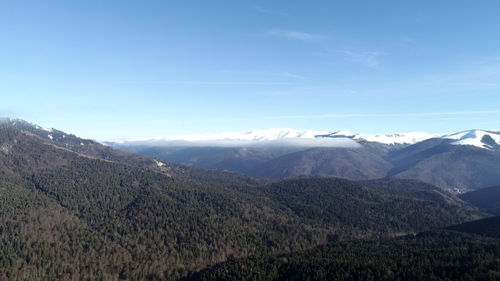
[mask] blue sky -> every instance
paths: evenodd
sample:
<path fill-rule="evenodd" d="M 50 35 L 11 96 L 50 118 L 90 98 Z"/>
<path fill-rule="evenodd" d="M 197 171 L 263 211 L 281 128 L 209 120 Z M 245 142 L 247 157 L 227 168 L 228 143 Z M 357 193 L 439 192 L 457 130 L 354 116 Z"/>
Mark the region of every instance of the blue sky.
<path fill-rule="evenodd" d="M 473 128 L 500 129 L 500 2 L 496 1 L 270 1 L 205 0 L 195 1 L 129 1 L 125 0 L 39 1 L 0 1 L 0 116 L 19 117 L 46 127 L 53 127 L 88 138 L 99 139 L 136 138 L 170 134 L 205 133 L 271 128 L 291 128 L 380 133 L 416 131 L 449 132 Z"/>

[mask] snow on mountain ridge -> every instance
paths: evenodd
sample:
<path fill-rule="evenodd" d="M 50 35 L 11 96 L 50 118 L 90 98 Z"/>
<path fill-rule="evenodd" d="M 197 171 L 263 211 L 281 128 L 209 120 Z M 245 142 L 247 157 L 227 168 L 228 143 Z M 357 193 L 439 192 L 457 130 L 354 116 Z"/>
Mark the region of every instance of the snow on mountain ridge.
<path fill-rule="evenodd" d="M 335 132 L 311 130 L 287 129 L 268 129 L 264 130 L 255 130 L 243 132 L 229 132 L 210 135 L 170 135 L 152 138 L 142 139 L 113 141 L 117 144 L 127 145 L 127 144 L 172 142 L 214 142 L 218 141 L 223 142 L 249 142 L 270 141 L 304 139 L 314 140 L 334 138 L 343 138 L 352 139 L 356 141 L 360 141 L 364 140 L 369 141 L 378 142 L 386 144 L 412 144 L 429 138 L 436 137 L 437 135 L 418 132 L 394 134 L 388 135 L 353 134 L 346 131 L 339 131 Z"/>
<path fill-rule="evenodd" d="M 306 138 L 313 139 L 318 135 L 328 134 L 330 132 L 324 131 L 318 131 L 291 129 L 268 129 L 266 130 L 254 130 L 243 132 L 227 132 L 209 135 L 200 135 L 196 134 L 190 135 L 170 135 L 151 138 L 119 141 L 114 141 L 117 143 L 138 142 L 153 141 L 264 141 L 264 140 L 268 141 L 286 138 Z"/>
<path fill-rule="evenodd" d="M 227 133 L 228 137 L 224 140 L 236 140 L 253 141 L 270 140 L 274 140 L 286 138 L 304 138 L 313 139 L 317 136 L 329 133 L 326 131 L 316 131 L 292 129 L 268 129 L 266 130 L 257 130 L 249 131 L 242 133 Z"/>
<path fill-rule="evenodd" d="M 441 137 L 447 139 L 456 140 L 451 144 L 458 145 L 469 145 L 478 147 L 482 148 L 491 149 L 491 145 L 483 142 L 483 138 L 488 135 L 498 146 L 500 143 L 500 132 L 495 131 L 477 130 L 468 130 L 460 132 L 451 134 L 444 135 Z"/>
<path fill-rule="evenodd" d="M 331 139 L 349 139 L 359 142 L 365 141 L 372 142 L 376 142 L 389 145 L 406 144 L 414 144 L 428 139 L 435 138 L 450 139 L 455 141 L 451 144 L 460 145 L 470 145 L 482 148 L 491 148 L 491 145 L 483 142 L 484 136 L 488 135 L 495 143 L 500 144 L 500 131 L 474 130 L 470 130 L 449 134 L 433 134 L 422 132 L 414 132 L 390 134 L 354 134 L 347 131 L 338 131 L 334 132 L 311 130 L 287 129 L 267 129 L 265 130 L 254 130 L 243 132 L 230 132 L 208 135 L 170 135 L 152 138 L 131 140 L 114 141 L 113 143 L 123 145 L 138 145 L 150 144 L 159 145 L 172 144 L 170 145 L 208 144 L 212 145 L 216 143 L 220 146 L 255 143 L 266 143 L 284 141 L 290 142 L 297 141 L 305 141 L 302 143 L 314 144 L 315 141 L 319 142 Z"/>

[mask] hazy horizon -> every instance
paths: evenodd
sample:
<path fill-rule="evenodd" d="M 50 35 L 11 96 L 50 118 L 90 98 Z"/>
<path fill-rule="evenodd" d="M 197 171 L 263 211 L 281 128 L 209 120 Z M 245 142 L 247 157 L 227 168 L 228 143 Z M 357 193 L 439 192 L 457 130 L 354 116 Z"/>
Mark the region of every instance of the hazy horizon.
<path fill-rule="evenodd" d="M 113 1 L 9 1 L 0 4 L 0 90 L 2 94 L 0 116 L 20 118 L 44 127 L 53 127 L 82 137 L 100 140 L 145 138 L 166 135 L 191 134 L 211 134 L 273 128 L 293 128 L 305 130 L 350 131 L 354 133 L 391 133 L 419 131 L 432 133 L 455 132 L 470 129 L 495 129 L 500 123 L 500 50 L 498 18 L 500 3 L 461 1 L 447 2 L 425 1 L 342 2 L 320 1 L 315 3 L 278 1 L 189 1 L 178 2 L 152 1 Z"/>
<path fill-rule="evenodd" d="M 292 132 L 299 131 L 306 133 L 305 139 L 309 139 L 314 138 L 313 133 L 317 133 L 318 136 L 326 134 L 338 133 L 341 134 L 350 134 L 360 136 L 384 136 L 412 134 L 416 134 L 433 135 L 437 137 L 473 130 L 499 132 L 500 130 L 492 128 L 471 128 L 460 131 L 434 132 L 418 131 L 405 131 L 367 134 L 363 132 L 359 132 L 344 130 L 312 130 L 292 128 L 266 128 L 265 129 L 234 131 L 217 131 L 213 133 L 209 133 L 201 134 L 197 133 L 185 134 L 163 134 L 159 131 L 156 135 L 145 136 L 136 138 L 110 138 L 106 137 L 102 139 L 88 138 L 102 143 L 108 143 L 116 145 L 124 144 L 129 145 L 151 145 L 156 144 L 160 146 L 177 146 L 181 147 L 186 146 L 198 147 L 209 146 L 233 147 L 244 146 L 280 146 L 280 143 L 272 143 L 276 140 L 254 140 L 242 139 L 236 140 L 235 137 L 247 135 L 251 135 L 267 137 L 277 133 L 274 131 L 288 131 Z M 33 122 L 19 118 L 14 117 L 0 116 L 0 122 L 7 120 L 13 121 L 18 120 L 27 122 L 49 132 L 53 130 L 60 130 L 66 133 L 75 135 L 78 137 L 83 137 L 69 130 L 63 130 L 53 127 L 45 127 Z M 339 144 L 330 145 L 320 141 L 313 146 L 347 146 L 344 144 Z M 302 137 L 290 136 L 286 136 L 285 139 L 289 138 L 293 147 L 293 140 Z M 300 142 L 304 141 L 303 144 L 298 143 L 298 146 L 311 146 L 303 140 L 297 140 Z M 230 141 L 230 143 L 223 143 L 224 139 Z M 277 136 L 277 140 L 282 139 Z"/>

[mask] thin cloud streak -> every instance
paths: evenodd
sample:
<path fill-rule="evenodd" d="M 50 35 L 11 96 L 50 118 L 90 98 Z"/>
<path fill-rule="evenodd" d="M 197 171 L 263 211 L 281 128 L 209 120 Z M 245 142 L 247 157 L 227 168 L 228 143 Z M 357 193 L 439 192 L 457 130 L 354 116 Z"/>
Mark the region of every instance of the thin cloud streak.
<path fill-rule="evenodd" d="M 354 63 L 357 63 L 367 67 L 375 69 L 380 67 L 380 63 L 378 59 L 378 58 L 381 54 L 377 52 L 363 52 L 357 51 L 345 50 L 341 52 L 345 55 L 345 59 Z"/>
<path fill-rule="evenodd" d="M 459 64 L 454 67 L 459 70 L 451 71 L 444 71 L 433 74 L 426 74 L 397 81 L 391 81 L 387 84 L 382 84 L 376 85 L 364 91 L 372 95 L 376 95 L 380 94 L 397 96 L 412 95 L 416 92 L 425 93 L 435 95 L 441 93 L 446 93 L 455 94 L 469 92 L 476 96 L 478 95 L 493 94 L 493 90 L 498 90 L 500 87 L 498 80 L 500 73 L 500 64 L 496 62 L 478 66 L 471 63 L 465 64 Z"/>
<path fill-rule="evenodd" d="M 424 112 L 410 113 L 368 114 L 328 114 L 306 115 L 294 115 L 272 116 L 263 117 L 245 118 L 214 118 L 218 120 L 233 121 L 260 120 L 272 120 L 295 119 L 311 119 L 334 118 L 376 118 L 399 117 L 413 117 L 446 116 L 469 115 L 493 115 L 500 114 L 500 110 L 492 110 L 488 111 L 467 111 L 445 112 Z"/>
<path fill-rule="evenodd" d="M 275 77 L 285 78 L 300 79 L 302 80 L 308 78 L 304 76 L 293 72 L 285 71 L 271 71 L 249 70 L 221 70 L 223 71 L 219 71 L 224 74 L 229 73 L 243 74 L 247 75 L 249 74 L 277 78 Z"/>
<path fill-rule="evenodd" d="M 272 82 L 250 81 L 246 82 L 244 81 L 240 82 L 224 81 L 113 81 L 112 84 L 154 84 L 177 85 L 293 85 L 292 83 L 282 82 Z"/>
<path fill-rule="evenodd" d="M 352 64 L 361 66 L 373 69 L 377 69 L 381 68 L 383 64 L 381 62 L 380 58 L 384 53 L 373 51 L 366 51 L 351 49 L 334 49 L 332 50 L 327 50 L 320 52 L 313 53 L 313 55 L 319 56 L 325 58 L 327 62 L 335 62 L 333 63 L 346 62 Z"/>
<path fill-rule="evenodd" d="M 273 29 L 268 31 L 267 34 L 272 36 L 285 38 L 293 40 L 308 41 L 313 41 L 320 40 L 324 38 L 324 36 L 317 34 L 305 32 L 298 31 L 288 30 Z"/>
<path fill-rule="evenodd" d="M 301 79 L 306 79 L 306 77 L 304 76 L 293 73 L 287 72 L 283 72 L 279 73 L 280 76 L 288 78 Z"/>

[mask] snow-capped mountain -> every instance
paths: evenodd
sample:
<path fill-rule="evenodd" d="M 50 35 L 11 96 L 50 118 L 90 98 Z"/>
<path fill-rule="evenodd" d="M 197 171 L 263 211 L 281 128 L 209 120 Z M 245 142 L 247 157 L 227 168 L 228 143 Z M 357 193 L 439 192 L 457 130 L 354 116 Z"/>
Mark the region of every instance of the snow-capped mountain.
<path fill-rule="evenodd" d="M 422 132 L 413 132 L 390 134 L 356 134 L 345 131 L 334 131 L 336 132 L 327 131 L 290 129 L 268 129 L 264 130 L 254 130 L 243 132 L 230 132 L 207 135 L 196 134 L 190 135 L 169 135 L 151 138 L 130 140 L 122 140 L 107 142 L 107 144 L 126 146 L 145 145 L 178 145 L 185 146 L 194 145 L 199 146 L 208 145 L 229 146 L 246 145 L 260 143 L 275 143 L 280 142 L 284 144 L 295 144 L 315 146 L 315 144 L 322 146 L 328 145 L 327 142 L 333 139 L 350 139 L 357 143 L 366 142 L 374 142 L 389 145 L 411 145 L 429 139 L 436 138 L 456 140 L 451 144 L 460 145 L 470 145 L 488 149 L 500 144 L 500 132 L 496 131 L 480 130 L 470 130 L 448 134 L 434 134 Z M 337 146 L 338 142 L 331 142 L 332 146 Z"/>
<path fill-rule="evenodd" d="M 189 143 L 213 143 L 218 142 L 227 144 L 233 142 L 247 143 L 260 142 L 270 142 L 284 140 L 288 141 L 297 140 L 307 140 L 313 145 L 315 140 L 319 142 L 331 139 L 337 139 L 342 138 L 347 139 L 351 139 L 357 142 L 363 141 L 376 142 L 387 144 L 413 144 L 420 141 L 431 138 L 438 137 L 439 135 L 417 132 L 382 135 L 376 134 L 355 134 L 345 131 L 338 131 L 334 132 L 328 131 L 309 130 L 287 129 L 268 129 L 264 130 L 255 130 L 243 132 L 230 132 L 208 135 L 170 135 L 145 139 L 125 140 L 121 140 L 109 142 L 110 143 L 121 145 L 143 145 L 150 144 L 159 145 L 180 144 L 189 145 Z"/>
<path fill-rule="evenodd" d="M 337 147 L 354 146 L 360 146 L 357 142 L 349 138 L 329 138 L 330 132 L 326 131 L 303 130 L 293 129 L 267 129 L 265 130 L 255 130 L 243 132 L 230 132 L 208 135 L 170 135 L 145 139 L 127 140 L 122 140 L 104 143 L 113 146 L 182 146 L 188 147 L 190 146 L 201 147 L 205 146 L 228 147 L 263 146 L 276 146 L 321 147 L 333 146 Z"/>
<path fill-rule="evenodd" d="M 469 130 L 460 132 L 443 134 L 433 134 L 418 132 L 391 134 L 356 134 L 345 131 L 314 131 L 290 129 L 271 129 L 265 130 L 207 135 L 168 136 L 110 144 L 114 147 L 171 162 L 208 169 L 220 169 L 259 177 L 280 178 L 326 175 L 358 180 L 363 180 L 390 177 L 418 180 L 434 184 L 452 192 L 462 192 L 473 189 L 500 184 L 500 131 L 482 130 Z"/>
<path fill-rule="evenodd" d="M 467 130 L 469 131 L 464 131 L 456 133 L 441 136 L 441 138 L 455 140 L 452 144 L 457 145 L 469 145 L 489 149 L 493 148 L 495 146 L 500 145 L 500 131 L 471 130 Z"/>
<path fill-rule="evenodd" d="M 313 139 L 319 135 L 329 134 L 327 131 L 319 131 L 291 129 L 267 129 L 265 130 L 254 130 L 243 132 L 230 132 L 208 135 L 168 135 L 149 139 L 137 140 L 135 141 L 142 141 L 146 140 L 159 141 L 163 140 L 166 141 L 178 140 L 191 141 L 218 141 L 216 140 L 225 141 L 268 141 L 289 138 L 306 138 Z"/>

